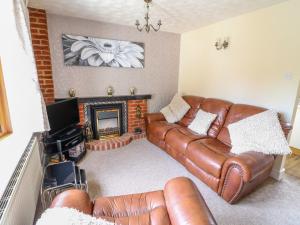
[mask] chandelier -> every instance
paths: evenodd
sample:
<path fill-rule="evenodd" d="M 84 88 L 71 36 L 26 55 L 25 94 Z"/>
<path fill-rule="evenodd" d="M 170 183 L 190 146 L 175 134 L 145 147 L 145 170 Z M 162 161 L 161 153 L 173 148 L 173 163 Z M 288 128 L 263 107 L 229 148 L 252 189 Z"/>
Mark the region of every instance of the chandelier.
<path fill-rule="evenodd" d="M 142 27 L 139 21 L 139 19 L 138 21 L 137 19 L 135 24 L 138 30 L 138 31 L 142 32 L 144 30 L 148 33 L 150 32 L 151 28 L 156 32 L 159 31 L 160 28 L 162 24 L 161 20 L 158 21 L 157 26 L 158 27 L 154 27 L 150 22 L 150 18 L 149 14 L 150 8 L 149 4 L 153 1 L 151 0 L 144 0 L 146 4 L 147 11 L 144 18 L 145 18 L 146 22 Z"/>

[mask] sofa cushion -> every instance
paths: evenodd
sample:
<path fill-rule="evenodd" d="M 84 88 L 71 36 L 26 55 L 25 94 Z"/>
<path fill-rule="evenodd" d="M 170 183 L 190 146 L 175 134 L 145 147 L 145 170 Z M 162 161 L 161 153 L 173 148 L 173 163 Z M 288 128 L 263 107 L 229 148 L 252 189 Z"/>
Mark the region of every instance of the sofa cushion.
<path fill-rule="evenodd" d="M 205 139 L 201 139 L 200 143 L 201 143 L 213 151 L 224 156 L 228 158 L 228 157 L 235 156 L 235 154 L 231 153 L 231 147 L 230 147 L 226 145 L 220 141 L 214 138 L 203 138 Z"/>
<path fill-rule="evenodd" d="M 218 99 L 208 98 L 210 99 L 205 99 L 201 105 L 201 109 L 207 112 L 218 115 L 217 116 L 217 117 L 212 124 L 208 132 L 208 136 L 215 138 L 219 133 L 225 121 L 227 115 L 232 105 L 232 103 L 228 101 Z"/>
<path fill-rule="evenodd" d="M 217 178 L 220 178 L 223 165 L 225 162 L 230 156 L 226 154 L 230 149 L 229 147 L 214 139 L 210 139 L 211 143 L 207 145 L 202 144 L 203 140 L 198 140 L 191 143 L 189 145 L 186 152 L 186 157 L 203 170 L 207 173 L 212 175 Z M 207 146 L 211 145 L 211 148 Z M 223 146 L 220 148 L 218 147 Z M 219 153 L 221 152 L 222 154 Z"/>
<path fill-rule="evenodd" d="M 183 99 L 189 104 L 191 108 L 189 110 L 185 115 L 178 123 L 180 125 L 186 127 L 193 121 L 196 115 L 196 114 L 200 108 L 200 107 L 202 103 L 205 99 L 206 98 L 195 96 L 183 96 Z"/>
<path fill-rule="evenodd" d="M 119 224 L 129 225 L 132 224 L 159 224 L 157 225 L 171 224 L 169 219 L 168 212 L 166 207 L 165 202 L 163 191 L 155 191 L 152 192 L 111 197 L 101 197 L 96 199 L 94 205 L 94 209 L 93 216 L 107 220 Z"/>
<path fill-rule="evenodd" d="M 165 140 L 165 137 L 168 132 L 169 131 L 177 127 L 181 127 L 179 125 L 175 124 L 169 123 L 166 121 L 156 121 L 151 123 L 150 123 L 147 128 L 147 132 L 152 135 L 156 137 L 159 140 Z"/>
<path fill-rule="evenodd" d="M 193 141 L 202 138 L 206 137 L 207 136 L 200 135 L 192 131 L 187 128 L 180 128 L 174 129 L 170 131 L 169 131 L 165 138 L 166 146 L 166 151 L 173 157 L 179 161 L 183 161 L 183 159 L 185 156 L 185 152 L 187 148 L 188 145 Z"/>
<path fill-rule="evenodd" d="M 207 135 L 207 131 L 208 131 L 213 121 L 216 119 L 217 115 L 215 114 L 209 113 L 204 111 L 200 109 L 197 113 L 195 118 L 192 122 L 188 127 L 188 128 L 197 133 L 201 135 Z"/>
<path fill-rule="evenodd" d="M 206 135 L 201 135 L 197 133 L 186 127 L 180 127 L 176 129 L 182 134 L 189 137 L 194 140 L 204 138 L 208 136 Z"/>
<path fill-rule="evenodd" d="M 170 104 L 162 109 L 161 112 L 162 113 L 163 113 L 166 119 L 169 123 L 172 123 L 180 121 L 189 110 L 191 108 L 189 104 L 178 94 L 176 94 L 173 98 Z"/>
<path fill-rule="evenodd" d="M 174 114 L 171 109 L 169 105 L 167 106 L 160 110 L 160 111 L 163 115 L 165 119 L 168 123 L 174 123 L 178 121 L 177 117 Z"/>
<path fill-rule="evenodd" d="M 250 116 L 260 113 L 267 110 L 267 109 L 259 107 L 249 105 L 241 104 L 236 104 L 232 105 L 228 114 L 226 118 L 226 120 L 217 138 L 219 140 L 226 144 L 226 145 L 231 146 L 231 142 L 230 135 L 228 129 L 228 125 L 239 121 Z"/>

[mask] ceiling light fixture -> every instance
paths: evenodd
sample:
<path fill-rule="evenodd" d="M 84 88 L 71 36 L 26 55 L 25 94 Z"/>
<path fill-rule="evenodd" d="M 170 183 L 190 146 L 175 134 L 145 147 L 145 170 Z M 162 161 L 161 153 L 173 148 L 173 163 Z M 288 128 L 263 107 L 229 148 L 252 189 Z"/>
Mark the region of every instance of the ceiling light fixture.
<path fill-rule="evenodd" d="M 137 19 L 135 24 L 138 30 L 138 31 L 142 32 L 144 30 L 148 33 L 150 32 L 151 28 L 156 32 L 159 31 L 162 24 L 161 20 L 158 21 L 157 26 L 158 27 L 154 27 L 150 22 L 150 17 L 149 13 L 150 9 L 150 5 L 149 4 L 153 1 L 151 0 L 144 0 L 146 4 L 147 12 L 146 10 L 145 18 L 146 22 L 145 25 L 141 26 L 139 20 L 138 21 Z"/>

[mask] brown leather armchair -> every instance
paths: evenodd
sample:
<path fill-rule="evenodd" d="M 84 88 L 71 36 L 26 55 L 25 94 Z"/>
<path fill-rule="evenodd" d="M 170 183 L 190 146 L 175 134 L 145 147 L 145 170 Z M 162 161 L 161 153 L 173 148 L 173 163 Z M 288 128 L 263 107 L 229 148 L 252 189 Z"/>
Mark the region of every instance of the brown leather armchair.
<path fill-rule="evenodd" d="M 79 190 L 69 190 L 57 195 L 50 207 L 65 207 L 74 208 L 84 213 L 116 223 L 118 225 L 213 225 L 217 224 L 206 204 L 194 183 L 190 179 L 183 177 L 179 177 L 171 180 L 166 184 L 163 191 L 155 191 L 146 193 L 109 197 L 99 197 L 93 203 L 86 192 Z"/>
<path fill-rule="evenodd" d="M 154 144 L 158 146 L 188 169 L 192 173 L 205 183 L 229 203 L 235 203 L 241 198 L 255 189 L 260 184 L 267 179 L 271 171 L 275 157 L 272 155 L 266 155 L 253 151 L 238 155 L 231 153 L 231 142 L 228 130 L 228 125 L 266 110 L 266 109 L 259 107 L 241 104 L 234 104 L 224 100 L 191 96 L 184 96 L 184 98 L 191 108 L 187 113 L 182 120 L 175 124 L 169 124 L 161 113 L 152 113 L 145 116 L 147 139 Z M 200 135 L 188 129 L 188 125 L 193 121 L 199 109 L 218 115 L 216 119 L 213 123 L 208 131 L 207 136 Z M 282 122 L 282 127 L 285 134 L 287 136 L 292 127 Z"/>

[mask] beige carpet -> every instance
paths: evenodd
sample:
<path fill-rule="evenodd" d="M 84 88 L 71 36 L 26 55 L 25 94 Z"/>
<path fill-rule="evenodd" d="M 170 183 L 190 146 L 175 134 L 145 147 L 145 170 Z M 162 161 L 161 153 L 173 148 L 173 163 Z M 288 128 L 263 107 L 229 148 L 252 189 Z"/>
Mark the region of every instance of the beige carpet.
<path fill-rule="evenodd" d="M 79 165 L 86 169 L 89 186 L 89 192 L 92 197 L 99 195 L 105 196 L 118 195 L 141 192 L 163 189 L 164 185 L 169 179 L 179 176 L 186 176 L 191 178 L 197 185 L 217 221 L 221 225 L 293 225 L 300 224 L 300 180 L 287 175 L 284 180 L 278 182 L 270 178 L 263 186 L 247 197 L 243 199 L 236 205 L 230 205 L 222 199 L 214 192 L 190 173 L 186 171 L 186 169 L 160 149 L 143 139 L 132 143 L 124 148 L 103 152 L 89 152 Z"/>

